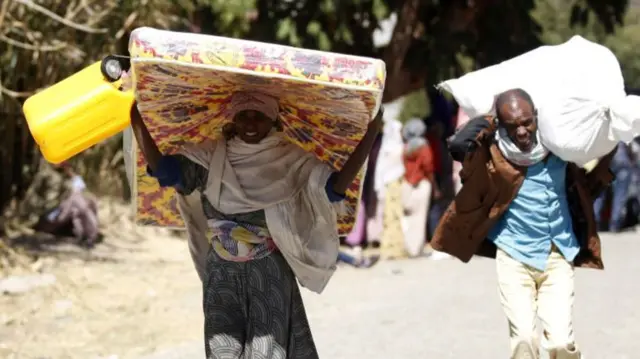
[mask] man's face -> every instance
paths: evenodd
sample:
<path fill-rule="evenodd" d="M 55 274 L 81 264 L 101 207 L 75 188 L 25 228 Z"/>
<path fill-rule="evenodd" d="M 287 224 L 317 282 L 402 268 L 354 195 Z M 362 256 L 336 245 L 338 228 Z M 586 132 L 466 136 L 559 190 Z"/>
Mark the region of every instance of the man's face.
<path fill-rule="evenodd" d="M 514 144 L 523 152 L 528 152 L 532 150 L 535 144 L 536 138 L 537 124 L 536 115 L 531 105 L 525 100 L 516 96 L 512 96 L 498 109 L 498 114 L 500 125 L 504 127 L 508 135 Z"/>

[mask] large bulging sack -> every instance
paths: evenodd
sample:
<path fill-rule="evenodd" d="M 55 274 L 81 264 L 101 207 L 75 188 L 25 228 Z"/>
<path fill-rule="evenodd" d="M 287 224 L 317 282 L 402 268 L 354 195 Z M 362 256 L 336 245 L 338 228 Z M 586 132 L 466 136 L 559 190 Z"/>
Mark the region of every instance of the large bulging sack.
<path fill-rule="evenodd" d="M 500 93 L 513 88 L 522 88 L 530 94 L 538 110 L 539 127 L 542 142 L 550 151 L 564 160 L 582 165 L 613 150 L 619 141 L 628 142 L 640 134 L 640 97 L 626 95 L 620 66 L 614 54 L 607 48 L 577 36 L 562 44 L 553 46 L 543 46 L 515 58 L 443 83 L 438 87 L 451 93 L 464 111 L 471 117 L 487 114 L 493 112 L 494 98 Z"/>

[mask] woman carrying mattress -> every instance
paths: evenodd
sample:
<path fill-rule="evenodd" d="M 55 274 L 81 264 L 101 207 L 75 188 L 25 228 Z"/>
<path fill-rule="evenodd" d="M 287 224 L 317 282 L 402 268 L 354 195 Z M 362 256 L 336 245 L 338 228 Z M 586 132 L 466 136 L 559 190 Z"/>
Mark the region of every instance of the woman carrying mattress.
<path fill-rule="evenodd" d="M 238 92 L 233 95 L 229 115 L 234 121 L 225 127 L 224 137 L 214 142 L 184 147 L 179 155 L 163 156 L 150 136 L 135 105 L 132 109 L 132 129 L 148 165 L 149 174 L 157 178 L 161 186 L 174 186 L 180 196 L 181 212 L 187 224 L 191 244 L 197 242 L 193 237 L 198 236 L 201 244 L 205 235 L 209 244 L 191 251 L 203 284 L 203 303 L 205 318 L 205 345 L 207 358 L 318 358 L 296 279 L 305 287 L 317 293 L 322 292 L 334 271 L 338 254 L 337 211 L 346 191 L 363 165 L 381 128 L 382 111 L 370 122 L 366 134 L 339 173 L 285 139 L 280 130 L 278 100 L 264 94 L 251 92 Z"/>

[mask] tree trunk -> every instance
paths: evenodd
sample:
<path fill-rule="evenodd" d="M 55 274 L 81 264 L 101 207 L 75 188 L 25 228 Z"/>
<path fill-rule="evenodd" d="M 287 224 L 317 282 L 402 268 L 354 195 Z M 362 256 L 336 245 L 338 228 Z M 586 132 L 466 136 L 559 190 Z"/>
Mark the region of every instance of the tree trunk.
<path fill-rule="evenodd" d="M 422 24 L 420 14 L 425 8 L 421 8 L 422 0 L 406 0 L 398 13 L 398 21 L 394 30 L 391 41 L 384 53 L 384 59 L 387 65 L 387 79 L 383 102 L 389 102 L 424 87 L 429 73 L 425 67 L 417 71 L 414 69 L 410 70 L 404 66 L 412 44 L 421 34 L 426 26 Z M 443 20 L 447 24 L 446 29 L 452 33 L 473 30 L 477 17 L 490 5 L 496 0 L 478 0 L 471 2 L 460 0 L 451 4 Z"/>
<path fill-rule="evenodd" d="M 426 73 L 418 74 L 413 74 L 404 67 L 405 58 L 413 40 L 415 31 L 420 24 L 418 16 L 421 4 L 421 0 L 406 0 L 398 13 L 398 20 L 392 34 L 390 43 L 385 50 L 383 57 L 387 67 L 387 80 L 383 98 L 383 102 L 387 103 L 423 87 L 426 79 Z"/>

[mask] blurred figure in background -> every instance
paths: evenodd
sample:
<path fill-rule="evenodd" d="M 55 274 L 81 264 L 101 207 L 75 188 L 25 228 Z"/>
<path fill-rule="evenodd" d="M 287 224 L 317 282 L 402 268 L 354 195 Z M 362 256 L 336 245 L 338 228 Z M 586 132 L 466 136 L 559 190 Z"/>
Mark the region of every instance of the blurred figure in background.
<path fill-rule="evenodd" d="M 379 202 L 375 187 L 375 175 L 380 151 L 383 139 L 383 134 L 379 134 L 373 147 L 368 160 L 368 165 L 366 175 L 364 181 L 362 193 L 365 212 L 365 237 L 368 244 L 374 246 L 379 246 L 382 235 L 382 212 L 383 204 Z"/>
<path fill-rule="evenodd" d="M 615 176 L 615 178 L 611 185 L 611 206 L 608 230 L 612 232 L 619 232 L 624 229 L 627 216 L 626 210 L 629 199 L 630 187 L 634 170 L 636 166 L 632 159 L 633 155 L 629 146 L 622 142 L 620 142 L 611 163 L 610 168 Z M 594 211 L 599 230 L 606 230 L 603 214 L 606 202 L 608 191 L 604 191 L 594 202 Z"/>
<path fill-rule="evenodd" d="M 436 182 L 441 194 L 438 199 L 433 199 L 430 206 L 428 220 L 428 238 L 431 239 L 446 209 L 453 199 L 455 192 L 455 188 L 453 180 L 453 161 L 447 149 L 446 143 L 446 139 L 454 133 L 454 110 L 452 105 L 446 97 L 438 90 L 434 88 L 428 88 L 427 93 L 431 106 L 432 113 L 425 120 L 427 127 L 427 139 L 434 157 L 434 167 Z M 437 260 L 451 258 L 445 253 L 433 251 L 431 258 Z"/>
<path fill-rule="evenodd" d="M 629 144 L 630 151 L 632 156 L 631 161 L 632 159 L 633 169 L 629 189 L 629 198 L 630 204 L 629 208 L 631 212 L 628 216 L 631 220 L 631 225 L 636 226 L 640 223 L 640 136 Z"/>
<path fill-rule="evenodd" d="M 401 221 L 403 216 L 403 210 L 401 201 L 402 189 L 402 181 L 404 173 L 403 154 L 402 125 L 398 119 L 403 100 L 401 99 L 385 105 L 384 124 L 381 143 L 374 174 L 374 188 L 377 198 L 377 212 L 375 217 L 377 220 L 371 221 L 367 231 L 371 234 L 372 230 L 381 230 L 380 252 L 383 259 L 400 258 L 404 256 L 404 241 Z"/>
<path fill-rule="evenodd" d="M 462 186 L 460 175 L 460 171 L 462 170 L 462 166 L 461 162 L 454 160 L 453 165 L 453 171 L 454 193 L 457 194 Z M 456 131 L 461 128 L 469 121 L 469 116 L 461 109 L 463 108 L 458 108 L 456 121 L 455 122 Z"/>
<path fill-rule="evenodd" d="M 340 250 L 337 260 L 339 264 L 341 262 L 350 265 L 357 268 L 369 268 L 376 264 L 379 260 L 379 256 L 375 255 L 362 257 L 354 256 L 346 253 Z"/>
<path fill-rule="evenodd" d="M 371 152 L 368 159 L 366 172 L 362 188 L 362 198 L 358 210 L 355 223 L 352 232 L 345 238 L 345 243 L 358 251 L 361 250 L 363 245 L 375 245 L 380 243 L 381 230 L 372 229 L 368 228 L 372 218 L 375 222 L 376 211 L 378 206 L 378 202 L 374 187 L 375 172 L 377 159 L 382 139 L 382 134 L 379 134 L 375 141 Z"/>
<path fill-rule="evenodd" d="M 76 238 L 78 242 L 91 247 L 99 240 L 99 222 L 97 214 L 97 204 L 95 198 L 86 192 L 86 184 L 80 175 L 76 174 L 68 163 L 63 163 L 57 169 L 63 173 L 65 180 L 66 193 L 58 206 L 44 215 L 36 226 L 36 230 L 60 236 L 67 236 L 71 235 Z"/>
<path fill-rule="evenodd" d="M 426 240 L 428 211 L 431 199 L 438 200 L 441 195 L 435 176 L 432 152 L 425 137 L 427 128 L 422 120 L 415 118 L 408 121 L 403 128 L 403 138 L 405 142 L 403 155 L 405 171 L 402 187 L 402 200 L 404 212 L 403 223 L 405 250 L 411 258 L 422 254 Z"/>
<path fill-rule="evenodd" d="M 357 208 L 355 222 L 351 231 L 344 241 L 349 247 L 360 250 L 366 239 L 366 215 L 364 205 L 364 199 L 362 198 Z"/>

